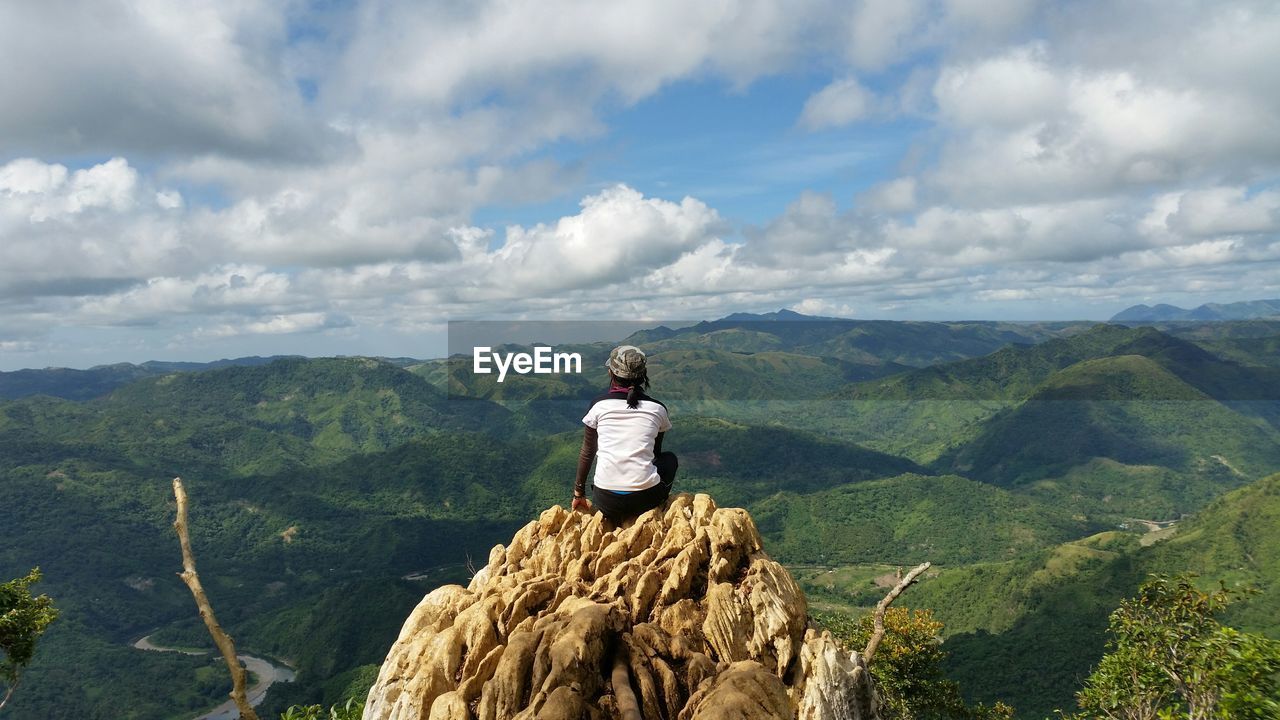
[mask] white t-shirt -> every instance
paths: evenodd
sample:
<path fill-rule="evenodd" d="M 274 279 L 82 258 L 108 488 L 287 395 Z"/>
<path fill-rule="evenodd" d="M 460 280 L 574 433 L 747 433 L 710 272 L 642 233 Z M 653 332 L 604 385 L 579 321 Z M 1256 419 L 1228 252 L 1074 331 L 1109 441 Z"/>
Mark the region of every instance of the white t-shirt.
<path fill-rule="evenodd" d="M 663 404 L 642 395 L 637 408 L 628 408 L 625 393 L 611 392 L 596 398 L 583 420 L 584 424 L 598 430 L 596 465 L 593 482 L 596 487 L 615 492 L 630 492 L 647 489 L 658 484 L 660 480 L 654 461 L 654 443 L 657 434 L 672 429 L 667 410 Z"/>

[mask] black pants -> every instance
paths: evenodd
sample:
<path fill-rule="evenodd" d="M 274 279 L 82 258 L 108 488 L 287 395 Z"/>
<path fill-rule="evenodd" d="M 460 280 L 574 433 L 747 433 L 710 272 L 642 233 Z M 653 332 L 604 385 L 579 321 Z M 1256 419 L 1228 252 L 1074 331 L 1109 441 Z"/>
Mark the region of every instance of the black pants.
<path fill-rule="evenodd" d="M 650 509 L 660 506 L 666 501 L 670 493 L 678 467 L 678 460 L 675 454 L 666 450 L 656 456 L 654 462 L 661 481 L 653 487 L 625 494 L 621 494 L 593 486 L 593 504 L 615 525 L 619 525 L 626 519 L 635 517 Z"/>

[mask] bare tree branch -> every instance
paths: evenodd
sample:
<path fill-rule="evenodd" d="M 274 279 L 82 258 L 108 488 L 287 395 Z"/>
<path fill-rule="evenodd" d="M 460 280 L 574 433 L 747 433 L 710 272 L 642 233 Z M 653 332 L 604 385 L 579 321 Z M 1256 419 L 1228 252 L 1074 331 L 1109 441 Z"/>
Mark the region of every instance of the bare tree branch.
<path fill-rule="evenodd" d="M 187 518 L 187 495 L 180 478 L 174 478 L 173 487 L 177 505 L 177 515 L 174 526 L 179 538 L 183 557 L 184 571 L 178 574 L 191 590 L 203 621 L 226 662 L 234 684 L 230 695 L 238 707 L 242 720 L 260 720 L 248 701 L 245 690 L 246 680 L 246 671 L 241 665 L 232 639 L 220 626 L 198 576 L 189 537 Z"/>
<path fill-rule="evenodd" d="M 862 659 L 869 666 L 886 631 L 884 623 L 885 614 L 890 605 L 896 600 L 907 587 L 916 582 L 919 576 L 931 567 L 931 562 L 926 562 L 913 569 L 903 577 L 877 605 L 874 615 L 874 624 L 873 631 L 862 654 Z"/>
<path fill-rule="evenodd" d="M 20 681 L 20 677 L 15 676 L 12 682 L 9 686 L 2 700 L 0 700 L 0 709 L 3 709 L 12 696 Z"/>

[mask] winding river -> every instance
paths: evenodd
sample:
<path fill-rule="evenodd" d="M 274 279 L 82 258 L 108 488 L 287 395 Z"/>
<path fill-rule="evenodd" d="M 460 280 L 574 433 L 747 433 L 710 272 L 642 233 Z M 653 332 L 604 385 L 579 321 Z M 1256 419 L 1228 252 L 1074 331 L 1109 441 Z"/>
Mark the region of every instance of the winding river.
<path fill-rule="evenodd" d="M 252 706 L 256 706 L 262 702 L 270 686 L 277 682 L 292 682 L 295 678 L 295 672 L 288 667 L 275 665 L 268 661 L 248 654 L 236 655 L 256 678 L 256 682 L 246 690 L 247 699 Z M 238 720 L 239 712 L 233 700 L 227 701 L 207 712 L 198 716 L 193 720 Z M 134 642 L 132 646 L 141 650 L 163 652 L 174 652 L 190 655 L 205 655 L 207 651 L 195 651 L 159 646 L 150 641 L 151 635 L 147 635 Z"/>

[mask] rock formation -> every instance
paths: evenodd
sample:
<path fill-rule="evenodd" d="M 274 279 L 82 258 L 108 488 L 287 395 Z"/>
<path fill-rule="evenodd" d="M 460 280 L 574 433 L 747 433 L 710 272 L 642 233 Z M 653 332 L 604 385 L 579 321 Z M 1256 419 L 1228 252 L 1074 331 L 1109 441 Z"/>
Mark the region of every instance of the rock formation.
<path fill-rule="evenodd" d="M 468 587 L 444 586 L 428 594 L 409 617 L 385 661 L 365 705 L 364 720 L 470 720 L 614 718 L 657 720 L 800 718 L 807 720 L 871 720 L 878 717 L 878 701 L 868 671 L 856 653 L 843 652 L 829 634 L 809 624 L 805 597 L 786 569 L 763 553 L 760 535 L 745 509 L 718 509 L 709 496 L 682 494 L 617 529 L 602 517 L 552 508 L 517 532 L 508 547 L 496 546 Z"/>

